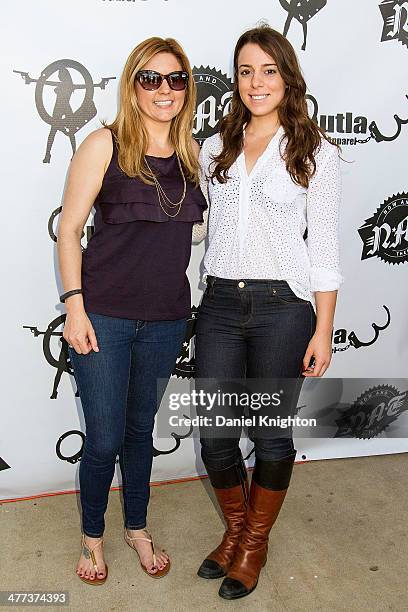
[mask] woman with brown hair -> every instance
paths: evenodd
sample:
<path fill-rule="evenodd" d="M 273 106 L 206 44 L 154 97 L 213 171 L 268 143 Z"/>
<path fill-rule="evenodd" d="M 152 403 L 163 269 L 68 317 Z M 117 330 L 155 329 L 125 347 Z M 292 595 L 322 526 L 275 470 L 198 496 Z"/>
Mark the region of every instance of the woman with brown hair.
<path fill-rule="evenodd" d="M 156 579 L 164 576 L 170 569 L 169 555 L 164 551 L 154 547 L 151 536 L 145 529 L 153 451 L 152 433 L 158 404 L 157 380 L 170 378 L 185 336 L 187 318 L 191 312 L 190 289 L 186 273 L 190 257 L 193 223 L 202 220 L 206 205 L 198 181 L 198 147 L 191 137 L 196 93 L 189 61 L 176 40 L 153 37 L 139 44 L 130 54 L 121 78 L 119 111 L 114 122 L 90 134 L 81 145 L 71 163 L 58 236 L 58 253 L 67 314 L 63 336 L 69 344 L 69 351 L 85 417 L 86 437 L 79 473 L 82 514 L 82 549 L 77 568 L 78 577 L 89 584 L 104 584 L 108 571 L 103 554 L 104 516 L 118 454 L 122 476 L 126 542 L 137 551 L 144 571 Z M 93 205 L 95 209 L 95 231 L 82 257 L 80 243 L 82 231 Z"/>
<path fill-rule="evenodd" d="M 209 242 L 204 261 L 207 288 L 200 309 L 196 332 L 196 374 L 198 379 L 278 379 L 289 391 L 288 405 L 296 406 L 304 377 L 321 377 L 330 365 L 332 329 L 338 289 L 343 280 L 340 270 L 338 240 L 338 211 L 340 196 L 339 152 L 307 114 L 306 87 L 293 47 L 281 34 L 265 25 L 245 32 L 239 39 L 234 54 L 235 81 L 230 113 L 223 118 L 219 133 L 205 141 L 199 158 L 205 175 L 203 187 L 210 203 L 208 230 Z M 272 435 L 264 428 L 252 428 L 249 433 L 255 444 L 255 466 L 250 489 L 239 445 L 241 430 L 239 425 L 216 433 L 209 427 L 201 427 L 201 455 L 228 526 L 221 543 L 203 562 L 197 573 L 205 579 L 225 577 L 219 591 L 222 598 L 233 599 L 248 595 L 256 587 L 261 568 L 266 562 L 269 532 L 278 516 L 288 488 L 296 455 L 291 432 Z"/>

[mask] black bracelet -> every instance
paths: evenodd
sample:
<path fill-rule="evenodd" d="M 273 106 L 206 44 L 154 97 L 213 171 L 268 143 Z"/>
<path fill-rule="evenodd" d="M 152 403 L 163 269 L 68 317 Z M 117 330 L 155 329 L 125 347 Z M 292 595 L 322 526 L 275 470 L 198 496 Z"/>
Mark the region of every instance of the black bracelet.
<path fill-rule="evenodd" d="M 82 289 L 75 289 L 65 293 L 60 296 L 60 300 L 63 304 L 65 302 L 67 298 L 73 295 L 78 294 L 83 294 Z"/>

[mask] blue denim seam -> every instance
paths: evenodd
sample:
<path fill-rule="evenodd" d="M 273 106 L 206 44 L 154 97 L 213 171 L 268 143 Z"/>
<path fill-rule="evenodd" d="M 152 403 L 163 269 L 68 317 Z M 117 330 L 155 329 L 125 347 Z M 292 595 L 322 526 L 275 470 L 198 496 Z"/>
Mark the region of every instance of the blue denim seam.
<path fill-rule="evenodd" d="M 250 307 L 247 319 L 245 321 L 241 322 L 241 326 L 243 327 L 249 324 L 253 316 L 253 298 L 252 291 L 247 291 L 246 294 L 248 295 L 250 302 Z M 242 300 L 241 303 L 242 305 Z"/>
<path fill-rule="evenodd" d="M 125 440 L 125 436 L 127 423 L 126 412 L 127 414 L 127 404 L 126 406 L 126 410 L 122 438 L 122 445 L 123 469 L 122 477 L 123 493 L 124 506 L 125 518 L 125 525 L 126 523 L 128 509 L 128 505 L 126 497 L 127 493 L 127 484 L 128 482 L 126 468 Z M 127 388 L 129 389 L 131 371 L 132 359 L 132 354 L 131 354 L 129 371 L 128 376 Z M 134 342 L 137 336 L 138 326 L 138 321 L 136 324 Z M 131 346 L 131 351 L 132 353 L 133 344 Z M 128 402 L 128 395 L 127 400 Z"/>

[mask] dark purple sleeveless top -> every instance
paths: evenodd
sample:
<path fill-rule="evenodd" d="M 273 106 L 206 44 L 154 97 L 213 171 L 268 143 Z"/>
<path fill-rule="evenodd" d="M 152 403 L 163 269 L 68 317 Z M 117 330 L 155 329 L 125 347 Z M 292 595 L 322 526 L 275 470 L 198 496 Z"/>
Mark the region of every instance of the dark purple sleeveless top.
<path fill-rule="evenodd" d="M 203 210 L 208 206 L 200 189 L 187 181 L 187 192 L 179 214 L 174 218 L 168 217 L 160 207 L 155 186 L 145 184 L 139 179 L 129 177 L 119 168 L 117 144 L 113 137 L 113 155 L 104 177 L 101 189 L 94 203 L 95 211 L 94 224 L 95 230 L 82 257 L 82 283 L 85 311 L 115 317 L 150 321 L 161 320 L 173 320 L 189 316 L 191 307 L 190 288 L 186 273 L 190 258 L 193 223 L 203 221 Z M 175 152 L 170 158 L 161 158 L 147 156 L 149 164 L 171 201 L 176 202 L 180 200 L 183 190 L 183 183 Z"/>

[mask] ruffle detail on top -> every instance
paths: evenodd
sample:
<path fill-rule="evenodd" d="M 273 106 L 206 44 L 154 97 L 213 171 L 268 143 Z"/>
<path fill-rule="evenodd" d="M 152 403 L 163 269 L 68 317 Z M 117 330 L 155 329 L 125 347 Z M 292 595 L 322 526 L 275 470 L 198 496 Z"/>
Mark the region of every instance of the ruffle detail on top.
<path fill-rule="evenodd" d="M 195 198 L 193 193 L 187 194 L 179 213 L 173 217 L 168 216 L 159 205 L 157 193 L 149 194 L 149 199 L 155 198 L 157 202 L 149 203 L 146 201 L 134 201 L 124 202 L 123 199 L 118 202 L 107 201 L 105 200 L 99 202 L 102 218 L 105 223 L 116 224 L 138 221 L 166 222 L 170 221 L 183 222 L 203 222 L 203 212 L 207 207 L 206 203 L 201 201 L 199 194 Z M 169 213 L 174 215 L 178 208 L 173 209 L 169 209 Z"/>
<path fill-rule="evenodd" d="M 195 188 L 191 183 L 187 183 L 187 191 L 179 213 L 174 217 L 170 217 L 161 209 L 155 185 L 146 185 L 139 180 L 121 176 L 115 176 L 105 180 L 96 200 L 95 204 L 100 206 L 102 218 L 105 223 L 116 224 L 138 221 L 166 222 L 170 221 L 183 222 L 203 222 L 203 212 L 207 207 L 206 201 L 199 187 Z M 166 194 L 171 201 L 176 202 L 181 198 L 182 192 L 180 186 L 171 188 L 163 186 Z M 167 208 L 168 212 L 173 215 L 178 208 Z"/>

